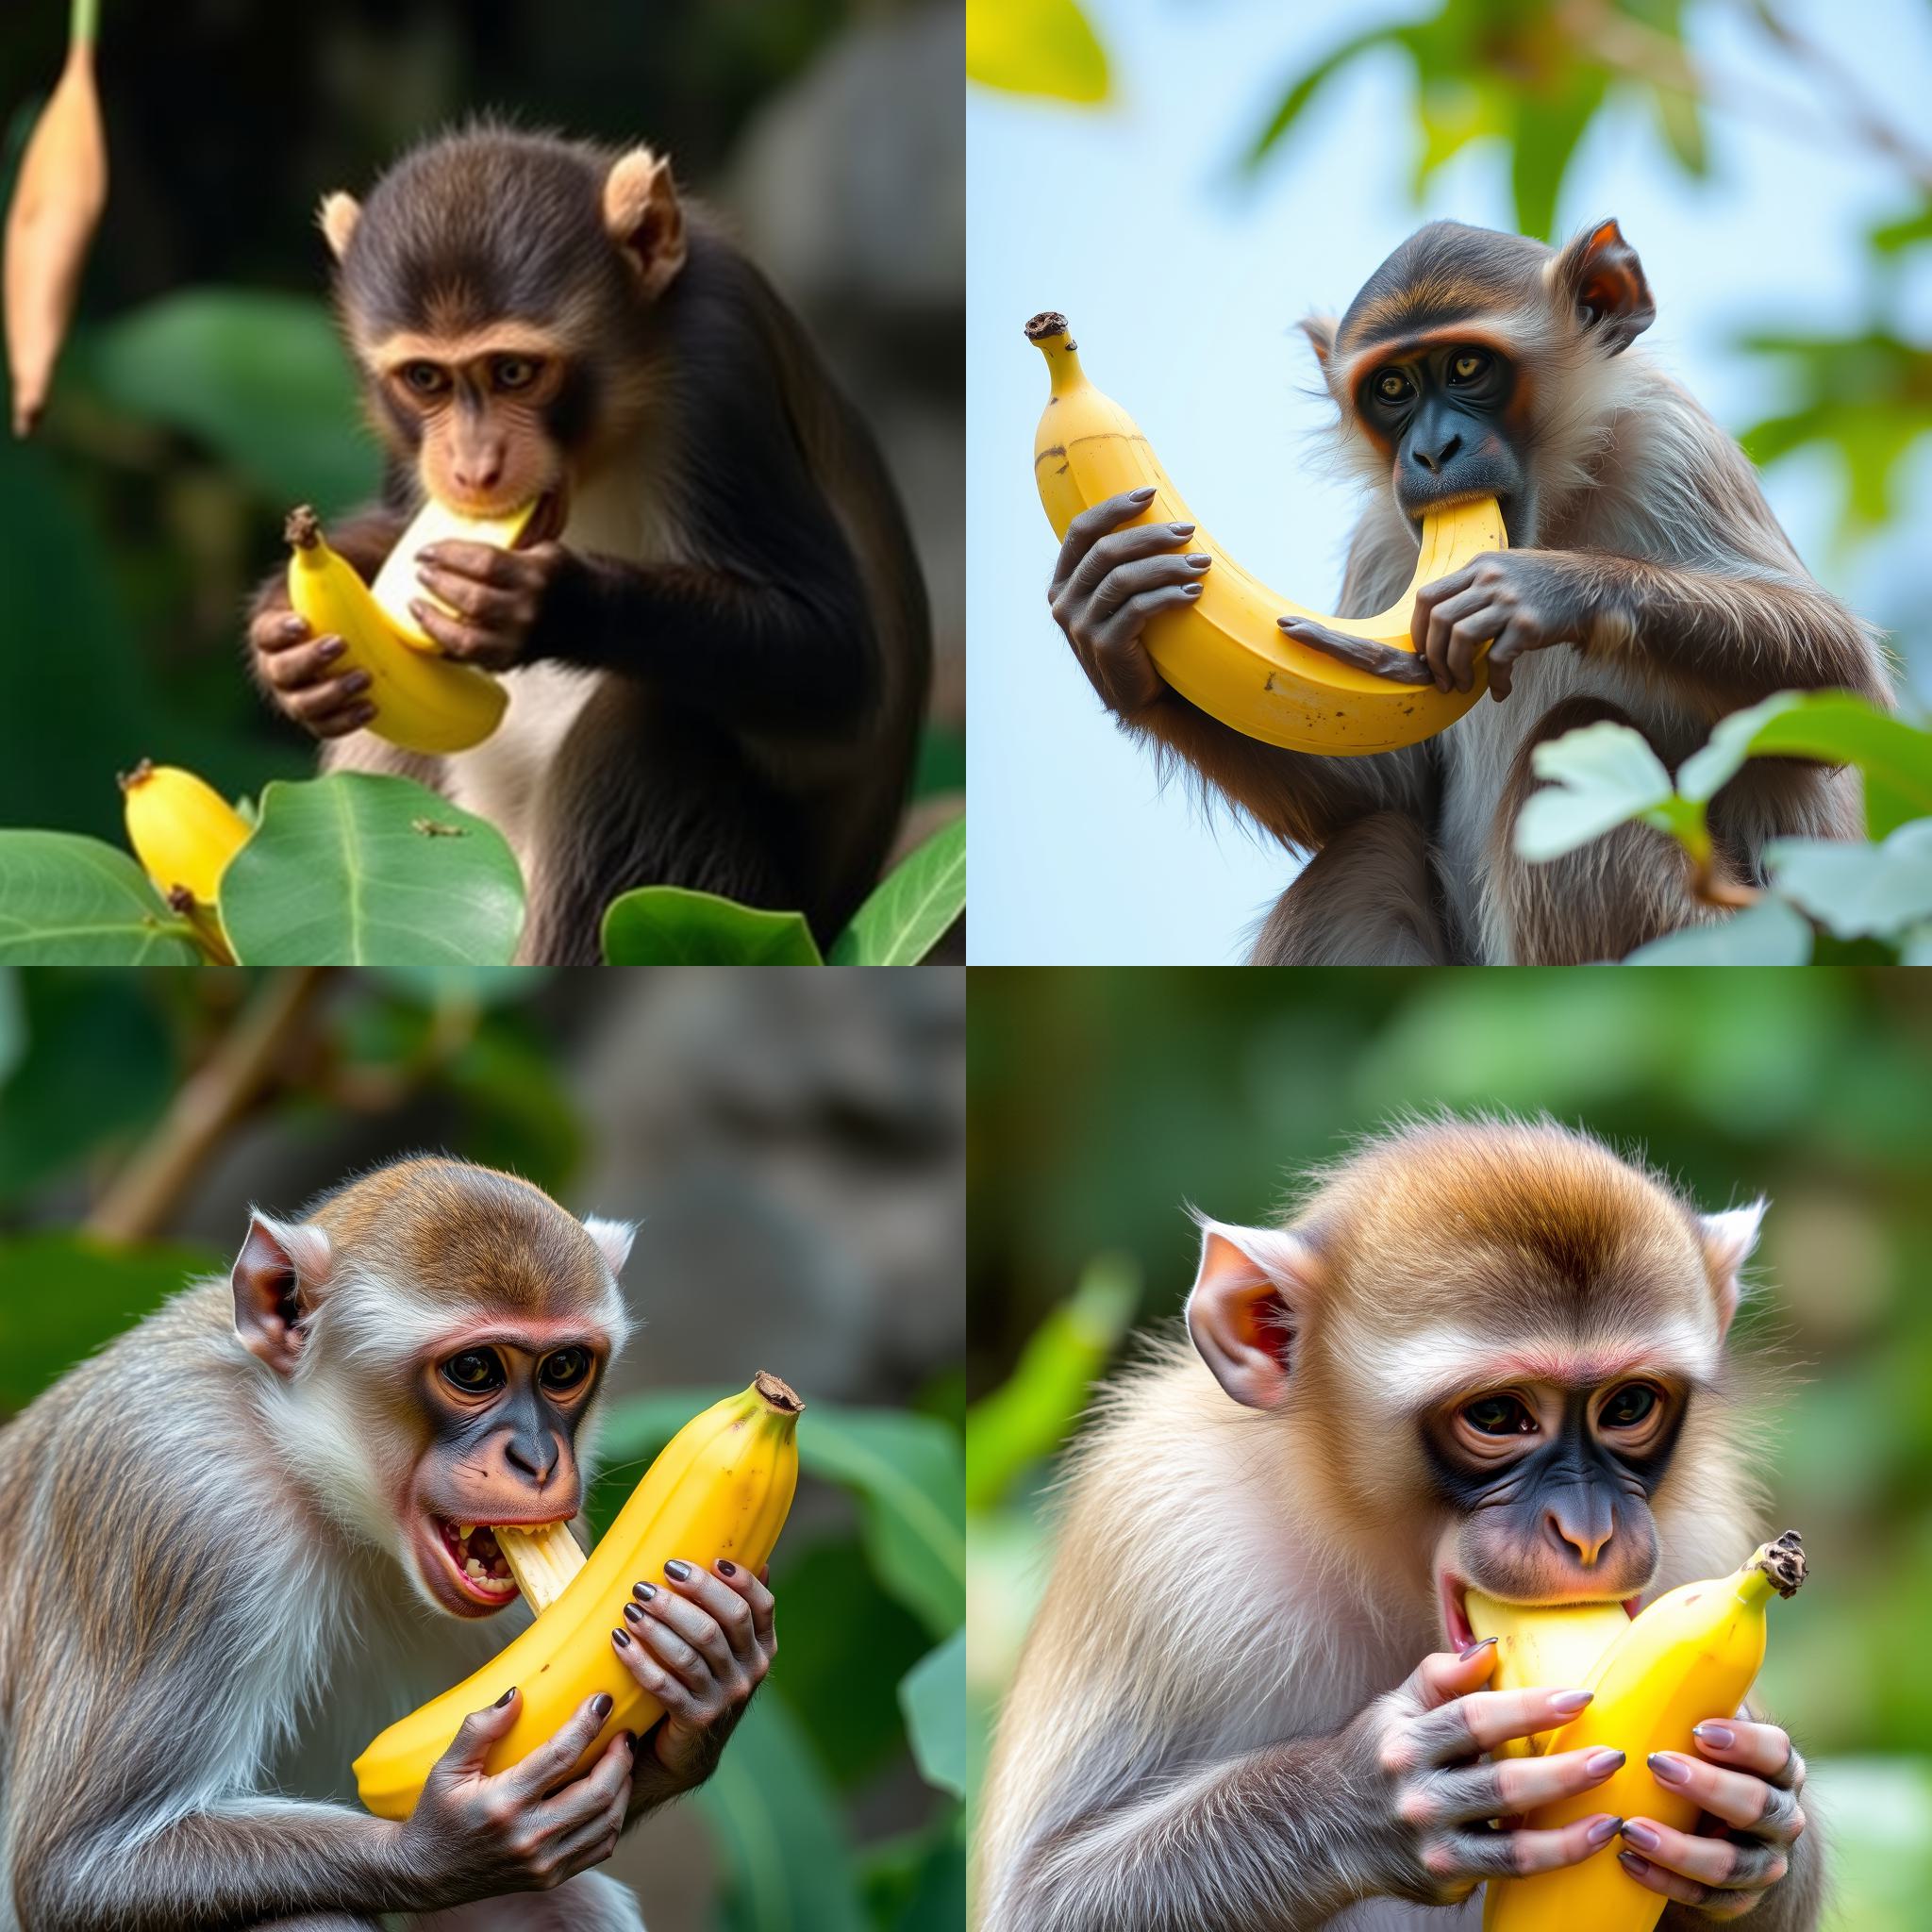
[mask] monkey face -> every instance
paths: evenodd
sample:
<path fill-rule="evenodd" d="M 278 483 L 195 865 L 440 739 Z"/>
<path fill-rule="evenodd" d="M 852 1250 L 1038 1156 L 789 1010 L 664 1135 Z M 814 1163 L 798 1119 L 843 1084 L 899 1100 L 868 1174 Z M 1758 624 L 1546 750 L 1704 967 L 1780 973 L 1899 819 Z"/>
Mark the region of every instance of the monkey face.
<path fill-rule="evenodd" d="M 1475 496 L 1494 496 L 1503 504 L 1507 524 L 1523 496 L 1526 472 L 1518 453 L 1513 411 L 1518 387 L 1516 363 L 1500 344 L 1448 336 L 1403 341 L 1373 360 L 1358 385 L 1355 401 L 1359 422 L 1391 463 L 1394 497 L 1404 514 L 1419 525 L 1424 512 Z"/>
<path fill-rule="evenodd" d="M 491 1531 L 492 1525 L 530 1526 L 569 1521 L 582 1506 L 582 1480 L 575 1454 L 575 1430 L 592 1397 L 603 1359 L 599 1338 L 580 1324 L 520 1323 L 513 1327 L 479 1331 L 446 1343 L 425 1361 L 417 1386 L 424 1418 L 424 1448 L 412 1473 L 403 1522 L 417 1572 L 435 1603 L 458 1616 L 490 1615 L 515 1598 L 518 1591 Z"/>
<path fill-rule="evenodd" d="M 1655 1576 L 1659 1544 L 1650 1502 L 1669 1465 L 1689 1407 L 1690 1391 L 1668 1377 L 1629 1372 L 1586 1385 L 1541 1380 L 1504 1384 L 1457 1400 L 1423 1419 L 1420 1439 L 1434 1488 L 1455 1518 L 1439 1549 L 1439 1584 L 1451 1641 L 1470 1641 L 1461 1597 L 1471 1585 L 1498 1599 L 1519 1602 L 1622 1601 L 1628 1609 Z"/>

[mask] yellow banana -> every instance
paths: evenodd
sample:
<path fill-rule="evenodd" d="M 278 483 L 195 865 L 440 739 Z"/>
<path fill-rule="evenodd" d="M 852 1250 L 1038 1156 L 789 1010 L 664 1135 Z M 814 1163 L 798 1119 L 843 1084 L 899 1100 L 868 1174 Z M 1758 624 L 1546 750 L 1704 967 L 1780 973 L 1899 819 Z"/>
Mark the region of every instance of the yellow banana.
<path fill-rule="evenodd" d="M 1464 1607 L 1474 1636 L 1497 1638 L 1497 1665 L 1483 1689 L 1583 1687 L 1604 1653 L 1630 1628 L 1630 1618 L 1619 1603 L 1567 1604 L 1530 1606 L 1505 1603 L 1471 1590 L 1466 1592 Z M 1527 1740 L 1512 1740 L 1497 1747 L 1498 1756 L 1541 1755 L 1554 1732 L 1544 1732 Z"/>
<path fill-rule="evenodd" d="M 1773 1592 L 1789 1597 L 1804 1580 L 1805 1561 L 1798 1534 L 1789 1532 L 1760 1548 L 1731 1576 L 1689 1584 L 1670 1592 L 1641 1612 L 1603 1656 L 1583 1687 L 1595 1691 L 1591 1705 L 1550 1738 L 1550 1753 L 1607 1746 L 1625 1752 L 1625 1764 L 1605 1783 L 1536 1810 L 1525 1821 L 1533 1828 L 1555 1827 L 1593 1813 L 1648 1817 L 1683 1831 L 1694 1829 L 1700 1807 L 1656 1781 L 1645 1761 L 1651 1752 L 1673 1751 L 1695 1758 L 1691 1727 L 1708 1718 L 1728 1716 L 1742 1703 L 1761 1666 L 1766 1641 L 1766 1610 Z M 1485 1903 L 1485 1932 L 1650 1932 L 1668 1901 L 1638 1885 L 1619 1865 L 1615 1840 L 1576 1865 L 1534 1876 L 1490 1881 Z"/>
<path fill-rule="evenodd" d="M 1471 692 L 1391 683 L 1291 641 L 1275 624 L 1283 615 L 1311 618 L 1329 629 L 1408 651 L 1415 592 L 1483 554 L 1507 547 L 1501 512 L 1491 497 L 1457 505 L 1424 517 L 1419 558 L 1409 589 L 1395 606 L 1374 617 L 1352 619 L 1324 615 L 1279 595 L 1242 570 L 1210 537 L 1179 495 L 1133 419 L 1087 379 L 1063 316 L 1048 311 L 1029 320 L 1025 332 L 1048 361 L 1052 391 L 1035 439 L 1035 476 L 1041 502 L 1058 537 L 1083 508 L 1152 483 L 1158 492 L 1134 523 L 1195 522 L 1190 547 L 1214 557 L 1193 606 L 1156 616 L 1143 637 L 1164 679 L 1197 707 L 1246 735 L 1290 749 L 1334 756 L 1367 754 L 1419 742 L 1451 725 L 1480 697 L 1487 682 L 1481 655 Z"/>
<path fill-rule="evenodd" d="M 508 514 L 491 518 L 472 518 L 429 497 L 406 530 L 371 584 L 371 594 L 399 637 L 418 650 L 432 653 L 439 648 L 408 608 L 411 599 L 427 601 L 447 611 L 451 608 L 430 594 L 415 575 L 421 551 L 443 540 L 462 540 L 512 549 L 538 508 L 538 499 Z"/>
<path fill-rule="evenodd" d="M 508 692 L 497 680 L 473 668 L 412 649 L 400 639 L 353 567 L 328 548 L 313 510 L 304 506 L 288 517 L 284 538 L 292 546 L 288 579 L 291 604 L 317 635 L 341 635 L 346 648 L 332 669 L 338 672 L 365 671 L 372 680 L 366 695 L 377 711 L 368 729 L 404 749 L 429 754 L 461 751 L 481 742 L 498 726 L 508 703 Z"/>
<path fill-rule="evenodd" d="M 521 1592 L 538 1615 L 558 1600 L 587 1562 L 586 1555 L 565 1523 L 523 1528 L 508 1525 L 494 1527 L 492 1534 Z"/>
<path fill-rule="evenodd" d="M 429 1773 L 469 1714 L 492 1703 L 513 1685 L 525 1693 L 517 1720 L 485 1760 L 489 1773 L 498 1773 L 553 1736 L 591 1695 L 608 1691 L 614 1707 L 579 1764 L 586 1767 L 621 1729 L 640 1734 L 657 1721 L 663 1707 L 641 1690 L 609 1642 L 634 1582 L 655 1576 L 675 1556 L 708 1564 L 724 1556 L 755 1572 L 768 1560 L 791 1505 L 798 1470 L 794 1430 L 803 1404 L 780 1379 L 761 1372 L 747 1390 L 708 1408 L 677 1433 L 642 1478 L 605 1537 L 558 1599 L 482 1670 L 387 1729 L 365 1749 L 353 1767 L 362 1803 L 375 1814 L 395 1820 L 408 1816 Z"/>
<path fill-rule="evenodd" d="M 192 773 L 142 759 L 132 772 L 120 776 L 127 838 L 143 869 L 164 897 L 184 889 L 201 908 L 216 906 L 221 874 L 250 836 L 251 826 L 219 793 Z"/>

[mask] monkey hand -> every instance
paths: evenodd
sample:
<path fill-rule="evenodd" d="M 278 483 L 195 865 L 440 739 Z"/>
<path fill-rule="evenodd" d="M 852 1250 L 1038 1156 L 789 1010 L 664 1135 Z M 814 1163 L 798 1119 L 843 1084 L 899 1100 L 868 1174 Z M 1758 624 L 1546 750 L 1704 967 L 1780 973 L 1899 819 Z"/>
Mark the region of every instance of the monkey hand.
<path fill-rule="evenodd" d="M 565 601 L 558 590 L 582 571 L 582 561 L 553 541 L 524 549 L 507 550 L 487 543 L 448 539 L 425 547 L 418 556 L 418 580 L 446 609 L 425 598 L 412 600 L 408 608 L 445 656 L 491 673 L 503 672 L 534 657 L 533 642 L 556 604 Z"/>
<path fill-rule="evenodd" d="M 1050 608 L 1096 693 L 1119 717 L 1129 720 L 1161 698 L 1169 689 L 1140 640 L 1150 619 L 1163 610 L 1184 608 L 1200 595 L 1200 577 L 1212 562 L 1208 554 L 1176 555 L 1195 525 L 1165 523 L 1123 529 L 1118 526 L 1142 512 L 1156 491 L 1150 487 L 1112 497 L 1080 513 L 1070 524 L 1046 592 Z"/>
<path fill-rule="evenodd" d="M 1494 1666 L 1494 1644 L 1486 1641 L 1460 1654 L 1442 1652 L 1426 1657 L 1405 1685 L 1376 1701 L 1342 1733 L 1343 1775 L 1367 1797 L 1376 1874 L 1381 1892 L 1419 1904 L 1451 1904 L 1467 1898 L 1485 1878 L 1539 1873 L 1576 1864 L 1614 1839 L 1621 1821 L 1607 1814 L 1586 1815 L 1557 1829 L 1490 1829 L 1489 1820 L 1515 1817 L 1603 1782 L 1624 1762 L 1623 1753 L 1605 1749 L 1478 1761 L 1504 1742 L 1559 1725 L 1589 1703 L 1589 1692 L 1558 1689 L 1478 1690 Z"/>
<path fill-rule="evenodd" d="M 422 1908 L 451 1907 L 517 1891 L 548 1890 L 610 1857 L 628 1815 L 635 1741 L 627 1733 L 614 1737 L 590 1771 L 578 1776 L 575 1767 L 611 1710 L 608 1693 L 591 1698 L 553 1737 L 508 1769 L 491 1776 L 483 1770 L 490 1748 L 509 1730 L 521 1710 L 520 1693 L 513 1690 L 503 1702 L 470 1716 L 431 1773 L 410 1816 L 396 1828 L 405 1873 L 421 1890 Z"/>
<path fill-rule="evenodd" d="M 1557 643 L 1585 641 L 1593 617 L 1562 552 L 1516 550 L 1487 554 L 1418 591 L 1411 625 L 1411 640 L 1441 691 L 1471 690 L 1477 652 L 1488 640 L 1489 692 L 1499 702 L 1512 691 L 1512 663 L 1524 653 Z"/>
<path fill-rule="evenodd" d="M 279 709 L 318 739 L 339 738 L 368 724 L 375 716 L 375 707 L 365 698 L 371 680 L 366 671 L 339 675 L 331 668 L 346 647 L 339 636 L 315 637 L 306 620 L 284 606 L 260 610 L 251 622 L 248 636 L 259 681 Z"/>
<path fill-rule="evenodd" d="M 664 1566 L 668 1587 L 640 1581 L 624 1611 L 627 1626 L 613 1632 L 612 1643 L 638 1682 L 666 1711 L 640 1750 L 632 1808 L 640 1812 L 702 1782 L 713 1771 L 726 1740 L 776 1655 L 773 1595 L 763 1578 L 723 1559 L 711 1571 L 676 1559 Z"/>
<path fill-rule="evenodd" d="M 1693 1732 L 1694 1741 L 1710 1764 L 1670 1752 L 1654 1753 L 1648 1761 L 1654 1777 L 1679 1795 L 1693 1797 L 1705 1814 L 1703 1830 L 1691 1835 L 1640 1817 L 1624 1822 L 1620 1863 L 1644 1888 L 1715 1919 L 1731 1919 L 1750 1911 L 1789 1872 L 1795 1843 L 1807 1827 L 1800 1798 L 1805 1780 L 1805 1764 L 1783 1728 L 1729 1718 L 1706 1722 Z"/>

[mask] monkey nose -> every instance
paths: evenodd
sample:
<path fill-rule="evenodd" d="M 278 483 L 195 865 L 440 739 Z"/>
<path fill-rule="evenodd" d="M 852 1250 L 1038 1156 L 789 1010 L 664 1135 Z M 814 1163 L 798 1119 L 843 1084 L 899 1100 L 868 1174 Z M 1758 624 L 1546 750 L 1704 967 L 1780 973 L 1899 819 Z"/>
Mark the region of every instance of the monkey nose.
<path fill-rule="evenodd" d="M 1438 474 L 1461 448 L 1461 436 L 1453 434 L 1435 453 L 1418 446 L 1414 452 L 1417 462 L 1432 475 Z"/>
<path fill-rule="evenodd" d="M 500 454 L 492 453 L 466 460 L 459 460 L 454 467 L 453 473 L 458 485 L 464 490 L 480 491 L 494 488 L 501 480 L 503 473 L 503 461 Z"/>
<path fill-rule="evenodd" d="M 1613 1534 L 1613 1516 L 1593 1498 L 1578 1498 L 1572 1502 L 1549 1507 L 1545 1512 L 1545 1522 L 1560 1542 L 1569 1546 L 1584 1568 L 1593 1567 Z"/>

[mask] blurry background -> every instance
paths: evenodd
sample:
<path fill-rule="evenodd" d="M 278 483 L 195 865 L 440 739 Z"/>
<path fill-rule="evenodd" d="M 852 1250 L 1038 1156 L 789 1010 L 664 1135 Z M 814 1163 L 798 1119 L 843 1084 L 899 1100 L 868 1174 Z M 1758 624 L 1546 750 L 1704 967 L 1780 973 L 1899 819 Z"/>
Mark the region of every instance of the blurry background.
<path fill-rule="evenodd" d="M 962 1908 L 959 1419 L 963 1338 L 963 974 L 738 970 L 428 975 L 42 971 L 0 974 L 0 1422 L 196 1273 L 227 1269 L 253 1203 L 285 1212 L 358 1169 L 415 1148 L 437 1148 L 528 1175 L 570 1208 L 641 1223 L 624 1279 L 641 1330 L 616 1373 L 591 1516 L 602 1526 L 670 1430 L 763 1366 L 783 1374 L 808 1401 L 799 1441 L 807 1476 L 774 1563 L 783 1655 L 709 1786 L 633 1831 L 608 1869 L 636 1888 L 653 1932 L 919 1932 L 959 1923 Z"/>
<path fill-rule="evenodd" d="M 1321 609 L 1338 591 L 1356 493 L 1313 458 L 1314 431 L 1333 415 L 1295 318 L 1343 305 L 1395 244 L 1425 218 L 1447 217 L 1551 239 L 1613 213 L 1641 256 L 1659 310 L 1643 342 L 1763 464 L 1770 501 L 1814 574 L 1890 635 L 1907 663 L 1907 705 L 1932 703 L 1932 13 L 1910 0 L 973 0 L 969 65 L 1002 87 L 969 87 L 972 599 L 976 963 L 1208 963 L 1242 958 L 1245 931 L 1293 876 L 1295 859 L 1158 776 L 1152 757 L 1112 726 L 1043 606 L 1055 547 L 1027 462 L 1047 381 L 1021 325 L 1042 308 L 1067 312 L 1093 380 L 1135 416 L 1207 525 L 1262 579 Z"/>
<path fill-rule="evenodd" d="M 0 821 L 113 836 L 120 815 L 114 774 L 145 755 L 197 769 L 230 795 L 311 768 L 312 747 L 268 713 L 242 668 L 243 595 L 284 558 L 278 534 L 287 508 L 312 500 L 326 517 L 375 495 L 379 472 L 325 306 L 326 251 L 312 219 L 322 194 L 340 186 L 361 192 L 400 150 L 450 123 L 491 108 L 535 126 L 669 151 L 684 186 L 716 205 L 797 309 L 877 435 L 912 522 L 933 605 L 938 661 L 931 730 L 921 763 L 922 825 L 957 806 L 962 776 L 963 157 L 958 0 L 358 0 L 306 10 L 188 0 L 164 11 L 108 3 L 97 49 L 111 175 L 108 205 L 47 421 L 33 445 L 0 441 Z M 67 0 L 10 0 L 0 45 L 0 191 L 8 192 L 22 142 L 62 58 Z"/>
<path fill-rule="evenodd" d="M 1056 1455 L 1129 1324 L 1174 1318 L 1191 1283 L 1198 1243 L 1182 1204 L 1238 1224 L 1268 1219 L 1295 1171 L 1406 1108 L 1546 1110 L 1648 1155 L 1710 1208 L 1772 1197 L 1738 1343 L 1775 1348 L 1796 1373 L 1771 1429 L 1772 1526 L 1799 1526 L 1814 1563 L 1807 1588 L 1778 1613 L 1762 1686 L 1769 1707 L 1801 1738 L 1834 1851 L 1838 1932 L 1919 1932 L 1932 1921 L 1932 1655 L 1924 1642 L 1932 1561 L 1932 978 L 1905 972 L 1521 972 L 1499 976 L 1473 969 L 1404 973 L 975 973 L 970 1023 L 969 1688 L 976 1751 L 1036 1601 L 1049 1554 L 1038 1512 Z"/>

